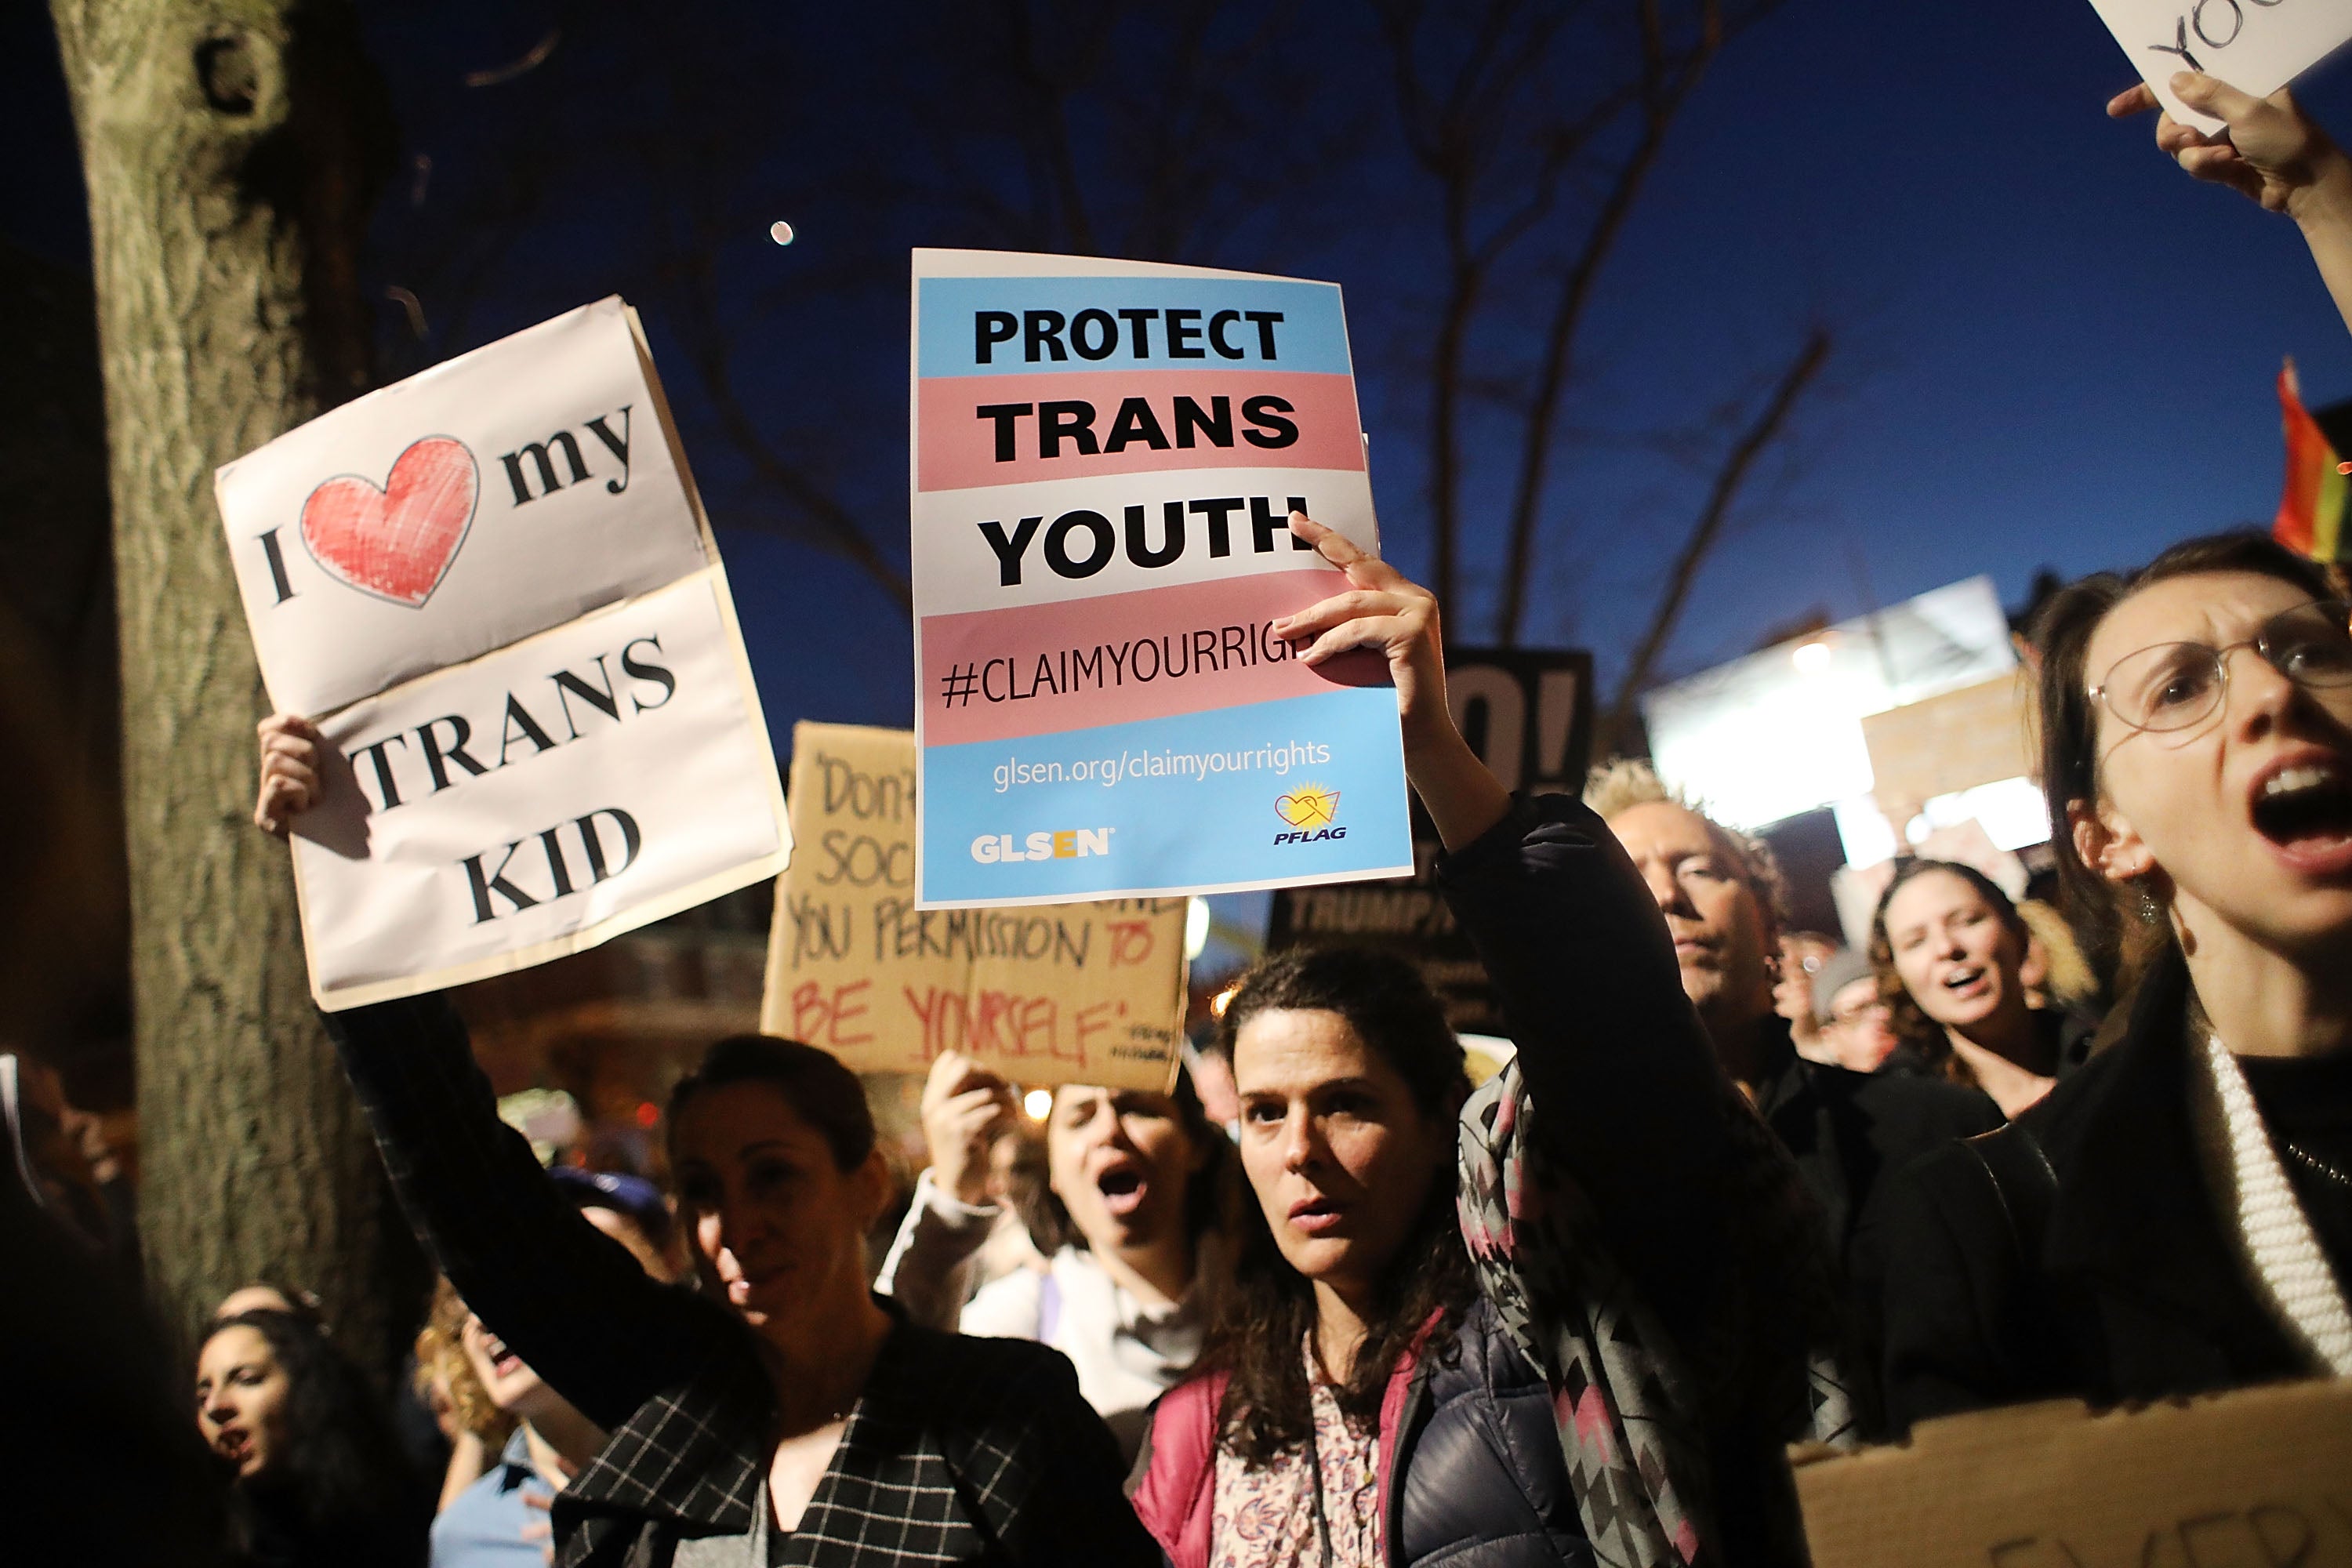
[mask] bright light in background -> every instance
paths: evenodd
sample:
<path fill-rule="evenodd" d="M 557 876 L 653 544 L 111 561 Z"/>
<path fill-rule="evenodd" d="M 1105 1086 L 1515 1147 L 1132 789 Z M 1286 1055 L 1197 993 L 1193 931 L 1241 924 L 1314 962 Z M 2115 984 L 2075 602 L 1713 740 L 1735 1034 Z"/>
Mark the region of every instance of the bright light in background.
<path fill-rule="evenodd" d="M 1997 848 L 2011 851 L 2048 840 L 2052 832 L 2043 795 L 2029 779 L 2019 776 L 1927 800 L 1922 814 L 1933 828 L 1955 826 L 1973 818 L 1979 824 Z"/>
<path fill-rule="evenodd" d="M 1656 766 L 1667 784 L 1704 800 L 1711 816 L 1735 828 L 1753 830 L 1798 814 L 1870 795 L 1874 784 L 1862 717 L 1981 682 L 2015 668 L 2007 621 L 1990 577 L 1978 576 L 1832 627 L 1800 643 L 1778 645 L 1650 692 L 1642 701 Z"/>
<path fill-rule="evenodd" d="M 1194 896 L 1189 900 L 1185 926 L 1185 952 L 1188 960 L 1197 960 L 1204 950 L 1210 935 L 1213 921 L 1211 906 L 1204 898 Z"/>
<path fill-rule="evenodd" d="M 1832 809 L 1847 864 L 1857 868 L 1874 866 L 1894 858 L 1899 848 L 1895 828 L 1868 795 L 1834 803 Z"/>
<path fill-rule="evenodd" d="M 794 241 L 795 235 L 793 226 L 786 221 L 778 220 L 772 225 L 769 232 L 770 237 L 779 247 L 789 246 Z"/>
<path fill-rule="evenodd" d="M 1053 1101 L 1052 1091 L 1046 1089 L 1031 1089 L 1024 1096 L 1023 1101 L 1024 1109 L 1032 1120 L 1043 1121 L 1051 1111 Z"/>
<path fill-rule="evenodd" d="M 1239 988 L 1240 982 L 1236 980 L 1211 998 L 1208 1005 L 1213 1016 L 1222 1020 Z"/>

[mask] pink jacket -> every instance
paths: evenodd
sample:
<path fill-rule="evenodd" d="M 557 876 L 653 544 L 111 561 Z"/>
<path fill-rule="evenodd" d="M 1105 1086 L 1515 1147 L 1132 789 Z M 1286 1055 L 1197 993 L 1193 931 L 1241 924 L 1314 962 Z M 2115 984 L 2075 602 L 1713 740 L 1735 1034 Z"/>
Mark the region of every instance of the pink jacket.
<path fill-rule="evenodd" d="M 1207 1568 L 1211 1556 L 1218 1412 L 1230 1374 L 1215 1371 L 1190 1379 L 1169 1391 L 1156 1405 L 1142 1458 L 1143 1479 L 1129 1498 L 1136 1512 L 1176 1568 Z M 1384 1392 L 1379 1421 L 1378 1509 L 1384 1522 L 1391 1517 L 1395 1461 L 1417 1357 L 1410 1348 L 1400 1358 Z"/>

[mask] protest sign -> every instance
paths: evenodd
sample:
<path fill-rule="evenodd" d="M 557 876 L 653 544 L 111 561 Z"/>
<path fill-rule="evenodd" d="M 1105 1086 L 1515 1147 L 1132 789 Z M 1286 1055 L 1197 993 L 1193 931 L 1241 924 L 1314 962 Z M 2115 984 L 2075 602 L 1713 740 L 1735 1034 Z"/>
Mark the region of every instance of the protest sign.
<path fill-rule="evenodd" d="M 2174 120 L 2212 134 L 2225 129 L 2223 121 L 2189 108 L 2169 89 L 2169 78 L 2184 69 L 2202 71 L 2255 97 L 2266 97 L 2315 65 L 2352 37 L 2352 9 L 2338 0 L 2092 0 L 2095 8 Z"/>
<path fill-rule="evenodd" d="M 802 722 L 794 726 L 790 805 L 798 852 L 777 889 L 761 1028 L 824 1047 L 858 1070 L 922 1073 L 941 1051 L 964 1051 L 1016 1082 L 1036 1085 L 1070 1081 L 1166 1090 L 1177 1068 L 1184 1005 L 1184 900 L 1120 900 L 1010 910 L 918 909 L 915 895 L 918 759 L 911 731 Z"/>
<path fill-rule="evenodd" d="M 1860 721 L 1873 777 L 1872 793 L 1880 808 L 1893 824 L 1905 825 L 1931 799 L 2000 781 L 2034 775 L 2037 742 L 2032 672 L 2022 665 L 1990 679 L 1864 717 Z"/>
<path fill-rule="evenodd" d="M 1906 1444 L 1844 1453 L 1816 1447 L 1796 1453 L 1795 1475 L 1813 1568 L 2069 1568 L 2126 1563 L 2141 1568 L 2352 1568 L 2352 1381 L 2336 1380 L 2275 1385 L 2092 1415 L 2078 1403 L 2060 1401 L 1923 1422 Z"/>
<path fill-rule="evenodd" d="M 916 886 L 922 907 L 1013 905 L 1383 877 L 1411 868 L 1402 749 L 1393 690 L 1378 658 L 1360 653 L 1310 669 L 1269 624 L 1344 587 L 1344 579 L 1286 531 L 1287 513 L 1300 509 L 1373 552 L 1379 545 L 1338 287 L 1192 268 L 1000 253 L 917 250 L 914 264 L 912 541 L 921 797 Z"/>
<path fill-rule="evenodd" d="M 1412 961 L 1445 1005 L 1449 1022 L 1457 1032 L 1507 1036 L 1499 1004 L 1475 949 L 1433 884 L 1429 871 L 1441 847 L 1435 831 L 1416 800 L 1413 814 L 1417 870 L 1409 880 L 1359 886 L 1289 888 L 1275 893 L 1268 925 L 1269 949 L 1330 942 L 1375 946 Z M 1457 648 L 1446 650 L 1447 704 L 1466 742 L 1504 784 L 1517 792 L 1580 791 L 1590 755 L 1592 712 L 1591 655 L 1583 651 Z"/>
<path fill-rule="evenodd" d="M 320 805 L 295 823 L 292 852 L 313 994 L 330 1011 L 477 979 L 558 957 L 777 872 L 790 852 L 781 790 L 725 578 L 633 312 L 615 298 L 569 313 L 334 410 L 217 470 L 215 490 L 263 675 L 276 708 L 313 718 L 333 748 Z"/>
<path fill-rule="evenodd" d="M 316 717 L 416 675 L 457 663 L 698 571 L 717 559 L 632 310 L 614 297 L 562 315 L 342 405 L 216 470 L 215 493 L 265 682 L 277 710 Z"/>

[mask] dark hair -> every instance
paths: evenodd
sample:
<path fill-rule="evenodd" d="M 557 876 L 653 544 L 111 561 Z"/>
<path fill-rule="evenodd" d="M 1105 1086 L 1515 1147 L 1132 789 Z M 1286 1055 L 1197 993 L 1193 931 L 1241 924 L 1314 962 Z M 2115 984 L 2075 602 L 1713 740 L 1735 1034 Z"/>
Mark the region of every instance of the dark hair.
<path fill-rule="evenodd" d="M 239 1482 L 232 1489 L 237 1528 L 247 1538 L 272 1525 L 320 1548 L 372 1540 L 383 1531 L 414 1531 L 421 1562 L 425 1517 L 422 1490 L 401 1449 L 386 1408 L 360 1371 L 313 1322 L 289 1313 L 257 1309 L 219 1321 L 207 1328 L 205 1344 L 232 1328 L 248 1328 L 262 1335 L 287 1380 L 282 1450 L 267 1472 Z"/>
<path fill-rule="evenodd" d="M 1015 1148 L 1006 1201 L 1019 1219 L 1037 1252 L 1049 1259 L 1066 1244 L 1084 1245 L 1065 1206 L 1050 1190 L 1050 1163 L 1044 1135 L 1018 1118 L 988 1144 L 992 1163 L 996 1151 L 1009 1142 Z"/>
<path fill-rule="evenodd" d="M 252 1279 L 230 1291 L 229 1296 L 257 1289 L 271 1289 L 289 1304 L 284 1312 L 322 1334 L 331 1334 L 331 1327 L 325 1319 L 321 1300 L 315 1292 L 288 1284 L 279 1279 L 264 1277 Z M 223 1317 L 216 1308 L 213 1324 L 225 1323 L 236 1314 Z M 257 1310 L 275 1310 L 271 1309 L 254 1309 Z"/>
<path fill-rule="evenodd" d="M 2097 800 L 2097 715 L 2086 665 L 2088 643 L 2110 610 L 2146 587 L 2176 577 L 2213 573 L 2249 573 L 2273 577 L 2323 600 L 2337 597 L 2340 590 L 2325 568 L 2251 529 L 2195 538 L 2168 547 L 2141 570 L 2126 574 L 2101 573 L 2078 581 L 2051 597 L 2031 639 L 2042 650 L 2039 695 L 2042 774 L 2064 912 L 2102 977 L 2111 977 L 2119 963 L 2136 967 L 2169 940 L 2168 929 L 2126 920 L 2126 893 L 2084 863 L 2074 846 L 2069 807 Z M 2145 932 L 2126 949 L 2126 932 L 2136 928 Z"/>
<path fill-rule="evenodd" d="M 1242 1026 L 1258 1014 L 1280 1009 L 1339 1013 L 1378 1058 L 1403 1078 L 1418 1110 L 1443 1125 L 1451 1121 L 1469 1090 L 1462 1047 L 1447 1024 L 1442 1005 L 1415 967 L 1393 955 L 1346 945 L 1291 948 L 1264 958 L 1244 975 L 1220 1021 L 1219 1045 L 1230 1057 Z M 1238 1205 L 1239 1247 L 1234 1291 L 1202 1362 L 1231 1374 L 1219 1414 L 1220 1435 L 1249 1465 L 1260 1465 L 1305 1440 L 1310 1417 L 1309 1389 L 1301 1351 L 1318 1316 L 1311 1285 L 1282 1258 L 1259 1203 Z M 1423 1356 L 1453 1354 L 1455 1328 L 1477 1290 L 1455 1213 L 1457 1173 L 1451 1157 L 1441 1161 L 1421 1213 L 1384 1278 L 1350 1375 L 1339 1392 L 1340 1406 L 1360 1421 L 1376 1421 L 1389 1379 L 1400 1357 L 1419 1340 Z"/>
<path fill-rule="evenodd" d="M 1973 1086 L 1975 1079 L 1953 1050 L 1944 1027 L 1928 1018 L 1898 973 L 1886 921 L 1887 910 L 1897 891 L 1907 883 L 1931 872 L 1955 876 L 1971 887 L 2017 941 L 2021 963 L 2032 939 L 2032 930 L 2010 896 L 1980 870 L 1963 863 L 1927 858 L 1911 858 L 1899 862 L 1893 877 L 1877 901 L 1871 928 L 1869 955 L 1876 973 L 1881 996 L 1889 1005 L 1891 1028 L 1902 1043 L 1909 1047 L 1939 1076 Z"/>
<path fill-rule="evenodd" d="M 1232 1227 L 1236 1182 L 1232 1141 L 1209 1119 L 1187 1069 L 1180 1068 L 1173 1087 L 1167 1097 L 1173 1102 L 1177 1120 L 1194 1146 L 1205 1155 L 1202 1165 L 1186 1183 L 1185 1224 L 1188 1236 L 1196 1243 L 1206 1231 Z M 1062 1245 L 1086 1248 L 1087 1241 L 1057 1195 L 1041 1183 L 1036 1197 L 1037 1215 L 1026 1217 L 1034 1242 L 1049 1256 Z M 1049 1237 L 1055 1245 L 1045 1246 Z"/>
<path fill-rule="evenodd" d="M 824 1137 L 837 1169 L 845 1173 L 861 1166 L 877 1146 L 876 1128 L 863 1086 L 857 1077 L 831 1054 L 808 1044 L 765 1035 L 749 1034 L 720 1038 L 707 1049 L 696 1071 L 679 1079 L 668 1097 L 667 1121 L 674 1140 L 678 1117 L 692 1099 L 707 1091 L 738 1084 L 761 1084 L 778 1091 L 799 1117 Z"/>

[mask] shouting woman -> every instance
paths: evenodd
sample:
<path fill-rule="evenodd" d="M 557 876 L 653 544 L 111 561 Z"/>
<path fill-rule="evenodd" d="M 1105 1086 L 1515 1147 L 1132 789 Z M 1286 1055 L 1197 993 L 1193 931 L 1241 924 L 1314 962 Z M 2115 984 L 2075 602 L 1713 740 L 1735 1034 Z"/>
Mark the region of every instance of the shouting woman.
<path fill-rule="evenodd" d="M 1150 1405 L 1197 1360 L 1211 1304 L 1228 1272 L 1220 1226 L 1231 1149 L 1184 1078 L 1173 1094 L 1067 1084 L 1055 1090 L 1045 1124 L 1048 1174 L 1043 1199 L 1058 1245 L 1041 1268 L 1017 1268 L 971 1291 L 965 1288 L 971 1262 L 1003 1216 L 1001 1205 L 988 1202 L 986 1161 L 1013 1107 L 1008 1084 L 958 1053 L 947 1053 L 936 1063 L 924 1096 L 923 1121 L 931 1158 L 884 1268 L 878 1289 L 895 1294 L 918 1320 L 971 1334 L 1034 1340 L 1064 1352 L 1076 1370 L 1080 1388 L 1131 1458 L 1140 1442 Z"/>
<path fill-rule="evenodd" d="M 2322 569 L 2262 535 L 2193 539 L 2129 576 L 2096 575 L 2066 590 L 2046 609 L 2041 695 L 2043 775 L 2069 905 L 2113 934 L 2139 976 L 2123 1036 L 2010 1127 L 1925 1161 L 1890 1192 L 1887 1343 L 1889 1405 L 1903 1420 L 2017 1400 L 2073 1394 L 2097 1403 L 2155 1398 L 2318 1371 L 2352 1374 L 2352 1331 L 2343 1283 L 2352 1267 L 2352 617 Z"/>

